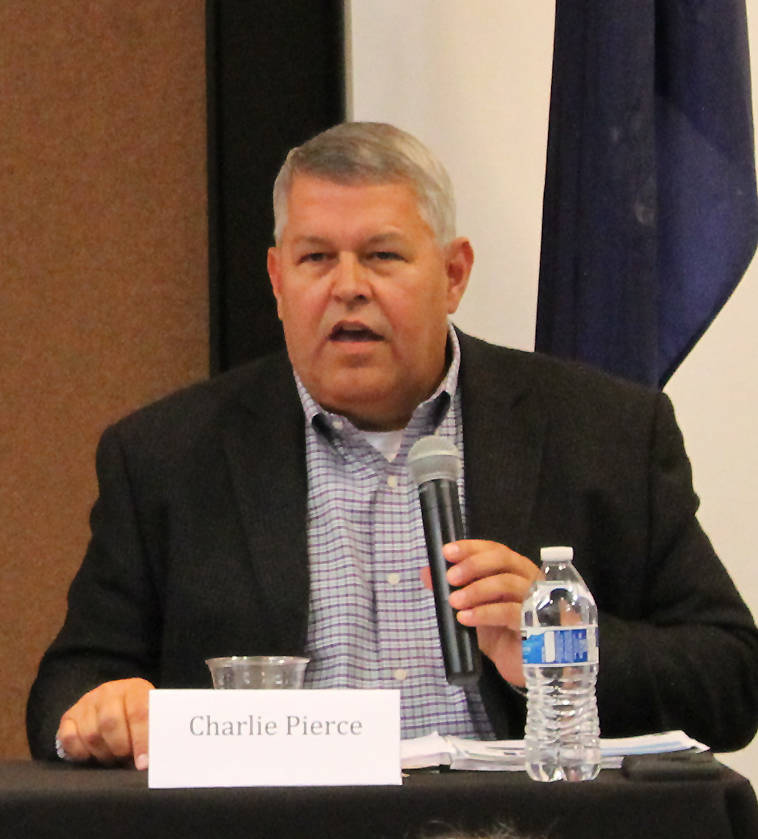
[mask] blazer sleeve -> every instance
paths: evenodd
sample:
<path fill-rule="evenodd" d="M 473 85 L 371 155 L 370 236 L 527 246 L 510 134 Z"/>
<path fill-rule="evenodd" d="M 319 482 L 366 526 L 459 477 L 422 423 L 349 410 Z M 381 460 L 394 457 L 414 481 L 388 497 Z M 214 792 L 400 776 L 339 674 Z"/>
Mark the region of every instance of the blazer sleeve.
<path fill-rule="evenodd" d="M 692 488 L 691 470 L 669 398 L 659 393 L 654 413 L 648 463 L 648 550 L 640 565 L 642 599 L 636 615 L 621 617 L 604 610 L 600 616 L 600 670 L 598 680 L 598 701 L 602 733 L 611 736 L 680 728 L 719 752 L 740 748 L 753 739 L 758 723 L 758 635 L 751 615 L 696 519 L 698 500 Z"/>
<path fill-rule="evenodd" d="M 67 616 L 59 634 L 43 657 L 27 703 L 27 733 L 32 757 L 51 759 L 55 757 L 54 740 L 61 715 L 85 693 L 105 681 L 138 676 L 153 682 L 159 655 L 157 647 L 160 637 L 158 599 L 134 501 L 124 454 L 116 429 L 108 429 L 101 439 L 96 456 L 99 495 L 91 514 L 92 537 L 83 562 L 70 587 Z"/>

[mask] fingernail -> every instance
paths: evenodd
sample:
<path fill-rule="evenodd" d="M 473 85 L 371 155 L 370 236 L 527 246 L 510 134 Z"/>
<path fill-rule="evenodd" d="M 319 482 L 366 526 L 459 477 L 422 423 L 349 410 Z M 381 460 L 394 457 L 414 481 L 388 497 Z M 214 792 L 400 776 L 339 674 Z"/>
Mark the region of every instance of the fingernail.
<path fill-rule="evenodd" d="M 457 616 L 458 620 L 462 623 L 467 624 L 471 621 L 473 614 L 473 610 L 465 610 L 457 612 Z"/>
<path fill-rule="evenodd" d="M 457 559 L 461 554 L 461 550 L 459 546 L 455 543 L 447 543 L 443 548 L 443 554 L 447 559 L 452 560 Z"/>
<path fill-rule="evenodd" d="M 147 769 L 149 763 L 147 754 L 144 753 L 139 755 L 135 758 L 134 764 L 136 769 L 142 771 Z"/>

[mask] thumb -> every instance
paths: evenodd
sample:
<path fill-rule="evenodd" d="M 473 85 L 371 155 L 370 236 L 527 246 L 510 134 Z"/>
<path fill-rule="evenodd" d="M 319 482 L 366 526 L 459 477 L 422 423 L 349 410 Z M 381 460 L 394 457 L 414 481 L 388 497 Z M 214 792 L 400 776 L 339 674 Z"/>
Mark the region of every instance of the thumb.
<path fill-rule="evenodd" d="M 151 683 L 144 680 L 138 679 L 130 686 L 124 697 L 124 707 L 131 741 L 135 767 L 140 770 L 147 769 L 148 764 L 149 706 L 149 692 L 154 687 Z"/>
<path fill-rule="evenodd" d="M 425 565 L 420 568 L 419 573 L 420 578 L 423 585 L 426 589 L 431 590 L 433 589 L 431 574 L 429 567 Z"/>

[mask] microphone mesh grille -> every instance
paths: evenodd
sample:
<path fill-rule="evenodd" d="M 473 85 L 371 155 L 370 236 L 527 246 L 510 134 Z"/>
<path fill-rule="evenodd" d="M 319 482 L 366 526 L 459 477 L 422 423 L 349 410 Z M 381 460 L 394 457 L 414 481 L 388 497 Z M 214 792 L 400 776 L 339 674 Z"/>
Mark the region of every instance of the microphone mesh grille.
<path fill-rule="evenodd" d="M 419 439 L 411 448 L 408 455 L 408 464 L 411 475 L 417 486 L 432 480 L 438 479 L 456 481 L 461 470 L 460 456 L 456 447 L 452 442 L 436 435 L 430 435 Z"/>

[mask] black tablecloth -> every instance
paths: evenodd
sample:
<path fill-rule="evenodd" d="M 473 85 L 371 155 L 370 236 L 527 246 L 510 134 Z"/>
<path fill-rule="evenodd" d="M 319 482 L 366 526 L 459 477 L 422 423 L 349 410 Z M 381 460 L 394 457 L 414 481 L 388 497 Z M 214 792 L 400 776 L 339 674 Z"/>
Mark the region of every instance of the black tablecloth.
<path fill-rule="evenodd" d="M 756 839 L 758 835 L 758 804 L 747 779 L 724 767 L 716 779 L 666 782 L 630 781 L 619 772 L 605 770 L 593 782 L 540 784 L 529 780 L 524 773 L 466 772 L 412 773 L 401 786 L 202 789 L 192 790 L 148 790 L 146 774 L 129 769 L 105 769 L 19 761 L 0 763 L 0 837 L 26 838 L 129 839 L 216 837 L 220 839 L 277 839 L 321 837 L 332 839 L 412 839 L 454 829 L 481 830 L 501 821 L 528 835 L 557 839 L 681 839 Z"/>

